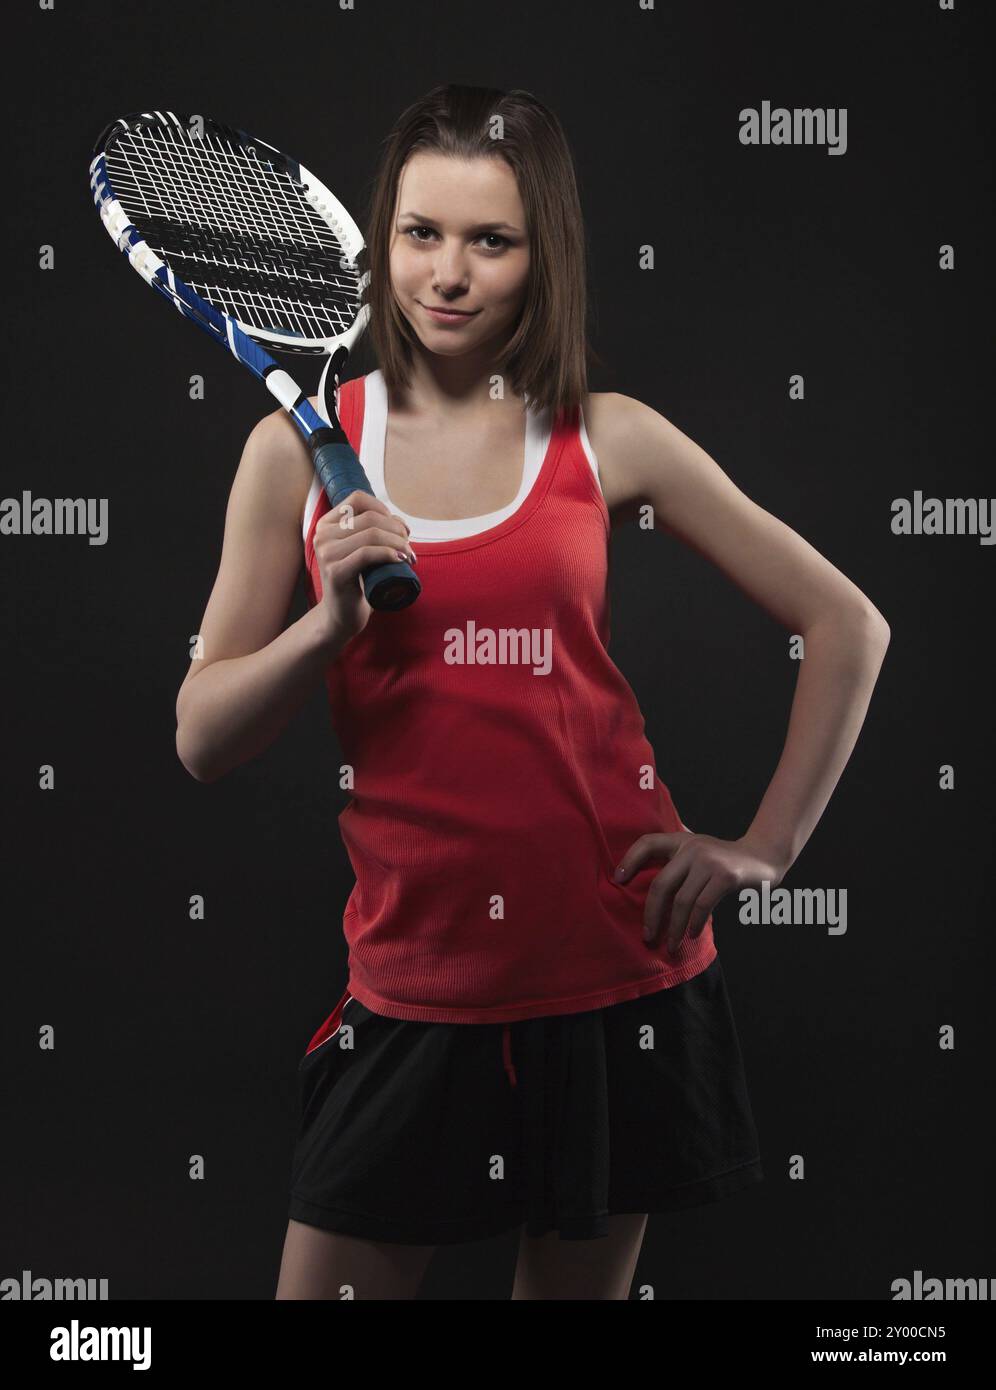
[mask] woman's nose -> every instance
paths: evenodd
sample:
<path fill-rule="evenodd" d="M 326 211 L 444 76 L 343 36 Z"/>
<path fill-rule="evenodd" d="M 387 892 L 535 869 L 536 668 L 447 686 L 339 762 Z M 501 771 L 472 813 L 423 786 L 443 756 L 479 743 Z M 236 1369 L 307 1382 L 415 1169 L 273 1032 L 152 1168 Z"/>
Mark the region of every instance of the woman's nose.
<path fill-rule="evenodd" d="M 461 252 L 455 249 L 450 251 L 441 251 L 434 264 L 433 271 L 434 282 L 443 293 L 452 293 L 466 287 L 466 268 Z"/>

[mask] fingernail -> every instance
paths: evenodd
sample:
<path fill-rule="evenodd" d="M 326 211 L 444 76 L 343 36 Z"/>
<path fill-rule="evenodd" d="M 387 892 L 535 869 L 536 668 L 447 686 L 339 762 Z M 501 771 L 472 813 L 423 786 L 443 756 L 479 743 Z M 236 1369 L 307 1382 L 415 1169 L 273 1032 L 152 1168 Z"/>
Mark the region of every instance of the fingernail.
<path fill-rule="evenodd" d="M 615 870 L 613 875 L 615 880 L 621 880 L 625 875 L 626 871 L 623 866 L 618 866 Z"/>

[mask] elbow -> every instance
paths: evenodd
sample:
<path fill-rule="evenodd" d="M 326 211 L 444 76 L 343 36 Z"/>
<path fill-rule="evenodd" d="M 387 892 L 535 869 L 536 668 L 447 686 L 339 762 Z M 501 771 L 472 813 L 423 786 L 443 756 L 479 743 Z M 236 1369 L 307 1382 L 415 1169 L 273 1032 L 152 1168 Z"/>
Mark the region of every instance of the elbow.
<path fill-rule="evenodd" d="M 202 756 L 190 748 L 183 736 L 182 726 L 178 726 L 176 737 L 176 749 L 178 758 L 187 773 L 197 781 L 203 783 L 210 783 L 217 780 L 218 774 L 210 769 Z"/>
<path fill-rule="evenodd" d="M 891 640 L 891 630 L 886 619 L 874 605 L 866 601 L 857 608 L 851 618 L 853 632 L 868 649 L 884 656 Z"/>
<path fill-rule="evenodd" d="M 864 613 L 864 621 L 868 628 L 875 636 L 881 644 L 884 651 L 888 647 L 891 637 L 891 629 L 887 621 L 878 609 L 869 603 Z"/>
<path fill-rule="evenodd" d="M 817 627 L 831 627 L 866 640 L 871 644 L 887 647 L 891 636 L 891 629 L 883 614 L 858 590 L 852 595 L 841 598 L 809 615 L 811 619 L 795 630 L 806 634 Z"/>
<path fill-rule="evenodd" d="M 891 640 L 891 630 L 885 618 L 869 600 L 857 602 L 847 602 L 830 611 L 815 623 L 802 629 L 805 636 L 819 627 L 835 632 L 851 652 L 863 651 L 883 658 Z"/>
<path fill-rule="evenodd" d="M 850 593 L 838 598 L 837 602 L 824 610 L 823 615 L 829 622 L 864 636 L 873 641 L 880 641 L 887 645 L 892 632 L 884 616 L 867 597 L 852 585 Z"/>

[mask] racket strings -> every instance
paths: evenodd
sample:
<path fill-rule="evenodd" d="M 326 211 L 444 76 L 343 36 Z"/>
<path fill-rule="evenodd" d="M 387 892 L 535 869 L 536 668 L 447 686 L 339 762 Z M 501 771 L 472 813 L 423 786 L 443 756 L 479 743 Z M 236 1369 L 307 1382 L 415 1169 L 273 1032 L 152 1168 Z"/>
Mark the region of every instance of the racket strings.
<path fill-rule="evenodd" d="M 116 196 L 125 212 L 160 259 L 203 298 L 247 326 L 319 338 L 340 334 L 353 322 L 360 305 L 359 272 L 336 233 L 305 198 L 303 186 L 288 173 L 257 153 L 207 136 L 200 140 L 170 127 L 144 127 L 119 137 L 104 155 Z"/>

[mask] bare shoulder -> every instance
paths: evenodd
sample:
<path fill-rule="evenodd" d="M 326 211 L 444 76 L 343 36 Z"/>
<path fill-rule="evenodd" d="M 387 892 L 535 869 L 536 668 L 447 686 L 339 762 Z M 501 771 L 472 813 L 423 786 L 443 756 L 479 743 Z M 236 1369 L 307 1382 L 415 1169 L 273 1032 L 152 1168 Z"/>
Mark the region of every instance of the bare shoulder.
<path fill-rule="evenodd" d="M 247 447 L 247 454 L 255 458 L 257 467 L 265 477 L 265 486 L 275 506 L 282 515 L 293 516 L 302 527 L 306 503 L 315 474 L 308 450 L 299 431 L 283 408 L 279 407 L 258 421 L 250 434 L 251 450 Z"/>
<path fill-rule="evenodd" d="M 631 519 L 646 498 L 641 464 L 653 450 L 662 444 L 673 427 L 663 416 L 637 399 L 615 392 L 592 392 L 583 397 L 582 408 L 585 425 L 597 462 L 604 497 L 614 526 Z"/>

